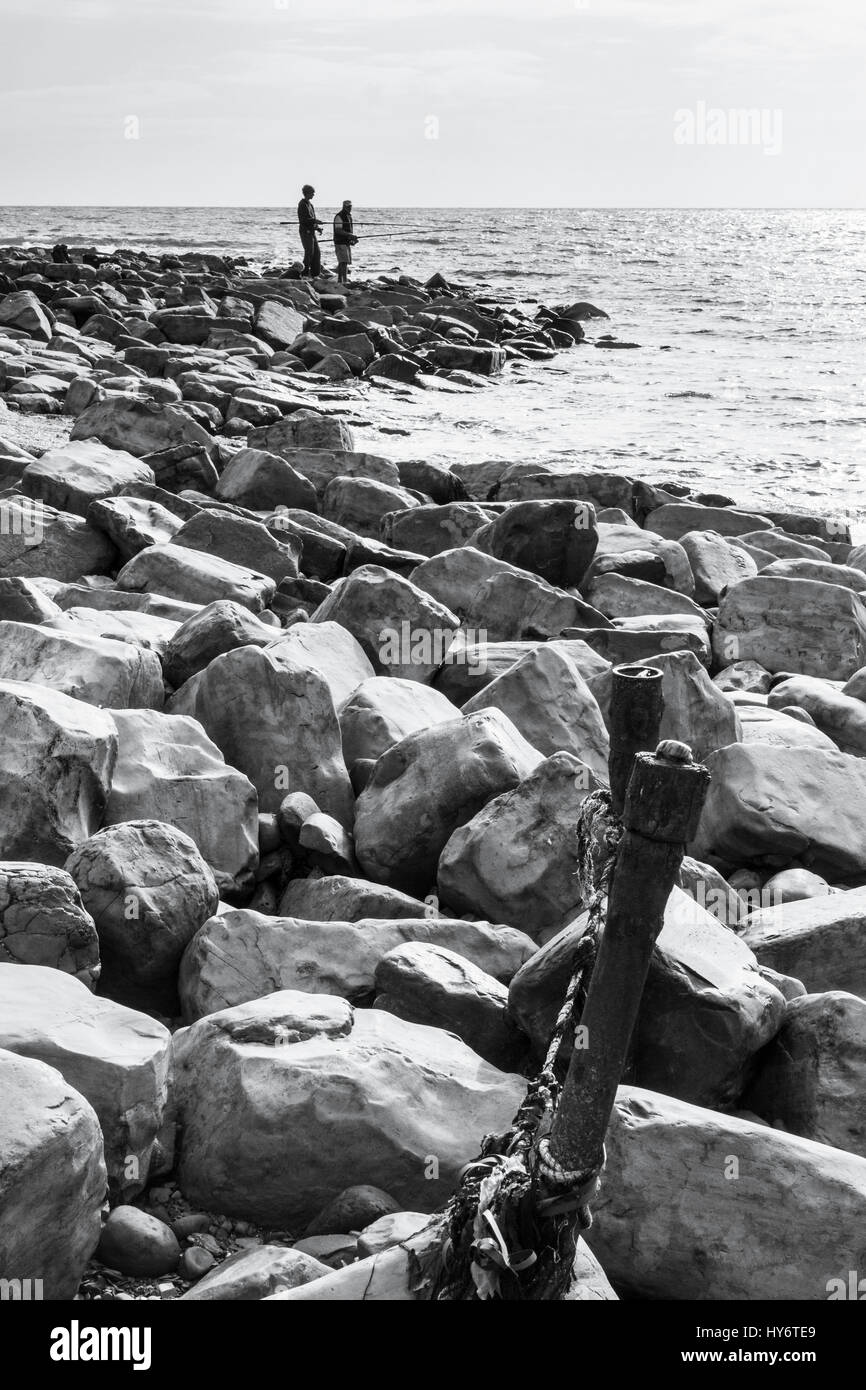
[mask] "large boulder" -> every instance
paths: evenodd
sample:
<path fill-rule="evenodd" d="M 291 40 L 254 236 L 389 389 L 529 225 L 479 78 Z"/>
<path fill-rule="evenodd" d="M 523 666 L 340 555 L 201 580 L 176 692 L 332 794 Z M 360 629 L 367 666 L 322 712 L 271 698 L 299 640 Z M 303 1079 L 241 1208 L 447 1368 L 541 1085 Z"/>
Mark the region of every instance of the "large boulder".
<path fill-rule="evenodd" d="M 778 681 L 768 694 L 768 707 L 781 710 L 792 706 L 806 711 L 817 727 L 830 738 L 842 752 L 863 757 L 866 753 L 866 702 L 837 689 L 831 682 L 808 676 L 799 675 Z"/>
<path fill-rule="evenodd" d="M 344 1000 L 285 991 L 202 1019 L 173 1037 L 178 1115 L 183 1134 L 178 1180 L 190 1202 L 274 1227 L 296 1227 L 309 1221 L 331 1197 L 351 1183 L 382 1184 L 405 1209 L 432 1210 L 449 1197 L 461 1167 L 476 1155 L 481 1135 L 506 1129 L 525 1093 L 524 1079 L 493 1069 L 464 1044 L 441 1030 L 408 1023 L 380 1010 L 355 1010 Z"/>
<path fill-rule="evenodd" d="M 19 290 L 4 295 L 0 302 L 0 328 L 9 327 L 17 329 L 37 342 L 48 344 L 52 336 L 54 318 L 46 310 L 35 293 L 30 290 Z"/>
<path fill-rule="evenodd" d="M 782 1029 L 761 1056 L 759 1071 L 744 1098 L 744 1106 L 777 1128 L 866 1157 L 866 1091 L 863 1072 L 866 1065 L 866 1000 L 842 990 L 802 996 L 789 1001 Z"/>
<path fill-rule="evenodd" d="M 442 505 L 426 505 L 407 510 L 396 510 L 382 518 L 381 538 L 393 546 L 431 557 L 447 550 L 466 544 L 474 533 L 489 520 L 490 513 L 483 507 L 468 501 L 452 501 Z"/>
<path fill-rule="evenodd" d="M 434 680 L 434 688 L 445 694 L 456 704 L 461 705 L 509 669 L 528 652 L 546 644 L 542 639 L 495 642 L 485 640 L 455 642 Z M 572 657 L 584 679 L 589 683 L 609 668 L 611 664 L 580 639 L 557 639 L 548 644 Z"/>
<path fill-rule="evenodd" d="M 668 502 L 650 511 L 644 521 L 645 528 L 666 538 L 679 541 L 684 534 L 699 532 L 715 533 L 724 536 L 734 536 L 771 529 L 773 524 L 766 516 L 726 506 L 705 505 L 693 502 Z"/>
<path fill-rule="evenodd" d="M 713 649 L 719 664 L 752 659 L 760 662 L 767 670 L 845 680 L 866 663 L 866 606 L 862 598 L 844 586 L 809 580 L 758 576 L 731 586 L 722 598 L 713 635 Z"/>
<path fill-rule="evenodd" d="M 150 711 L 115 711 L 118 746 L 116 766 L 105 816 L 105 825 L 141 820 L 160 821 L 189 836 L 214 874 L 219 890 L 225 894 L 250 890 L 258 863 L 258 800 L 255 788 L 244 774 L 226 762 L 221 752 L 196 719 Z"/>
<path fill-rule="evenodd" d="M 291 880 L 287 886 L 279 905 L 280 916 L 319 922 L 324 921 L 356 922 L 368 918 L 383 920 L 398 918 L 419 918 L 426 915 L 439 916 L 437 909 L 430 912 L 429 905 L 396 889 L 362 879 L 336 875 Z"/>
<path fill-rule="evenodd" d="M 381 522 L 386 515 L 398 509 L 413 509 L 421 506 L 414 494 L 399 486 L 395 487 L 367 478 L 338 475 L 329 482 L 322 499 L 322 515 L 352 531 L 357 535 L 379 540 Z"/>
<path fill-rule="evenodd" d="M 554 585 L 568 588 L 580 586 L 593 560 L 599 542 L 594 509 L 588 502 L 575 503 L 563 500 L 529 500 L 510 504 L 498 515 L 478 529 L 471 542 L 476 549 L 536 574 Z"/>
<path fill-rule="evenodd" d="M 762 965 L 802 980 L 809 992 L 843 990 L 866 999 L 866 887 L 850 891 L 766 907 L 750 915 L 743 928 L 743 938 Z"/>
<path fill-rule="evenodd" d="M 422 1296 L 417 1291 L 417 1269 L 441 1249 L 445 1233 L 441 1220 L 433 1219 L 422 1231 L 417 1229 L 418 1213 L 402 1213 L 400 1217 L 412 1216 L 416 1234 L 407 1234 L 396 1244 L 326 1275 L 308 1285 L 278 1292 L 270 1296 L 275 1301 L 335 1302 L 414 1301 Z M 581 1236 L 578 1243 L 572 1271 L 572 1285 L 561 1301 L 617 1301 L 617 1296 L 598 1262 Z"/>
<path fill-rule="evenodd" d="M 412 574 L 412 582 L 456 613 L 466 627 L 478 631 L 481 641 L 505 642 L 533 637 L 537 639 L 555 638 L 569 626 L 602 625 L 607 621 L 577 595 L 552 585 L 537 575 L 481 552 L 472 545 L 445 551 L 419 564 Z"/>
<path fill-rule="evenodd" d="M 228 651 L 247 645 L 265 647 L 274 641 L 275 629 L 258 618 L 246 608 L 228 598 L 208 604 L 198 610 L 177 629 L 166 648 L 163 660 L 163 668 L 166 680 L 176 688 L 205 668 L 212 660 Z"/>
<path fill-rule="evenodd" d="M 503 712 L 531 745 L 546 757 L 561 751 L 571 753 L 603 780 L 607 778 L 609 739 L 598 703 L 573 657 L 564 645 L 544 644 L 527 653 L 463 705 L 464 716 L 493 706 Z"/>
<path fill-rule="evenodd" d="M 704 621 L 685 614 L 676 613 L 668 615 L 661 614 L 631 619 L 619 619 L 604 628 L 570 628 L 565 630 L 564 637 L 582 639 L 610 664 L 634 664 L 677 651 L 690 651 L 697 655 L 704 665 L 710 666 L 710 646 L 707 626 Z"/>
<path fill-rule="evenodd" d="M 246 448 L 234 455 L 223 471 L 216 488 L 216 497 L 254 510 L 265 511 L 280 507 L 299 508 L 315 512 L 317 508 L 317 496 L 315 488 L 306 476 L 294 469 L 288 461 L 278 455 L 260 449 Z"/>
<path fill-rule="evenodd" d="M 304 791 L 324 810 L 348 829 L 352 822 L 353 796 L 342 753 L 339 725 L 327 681 L 314 669 L 267 650 L 247 645 L 218 657 L 191 679 L 170 700 L 170 713 L 190 716 L 198 721 L 232 766 L 245 773 L 257 790 L 261 812 L 276 812 L 287 792 Z M 255 692 L 255 709 L 250 708 L 250 692 Z"/>
<path fill-rule="evenodd" d="M 755 957 L 745 944 L 686 893 L 675 887 L 666 905 L 664 923 L 653 953 L 632 1041 L 634 1081 L 696 1103 L 728 1108 L 736 1104 L 752 1072 L 758 1052 L 776 1033 L 784 1016 L 785 1000 L 779 991 L 760 976 Z M 588 923 L 588 914 L 584 914 L 546 943 L 513 978 L 508 996 L 512 1015 L 532 1040 L 537 1053 L 543 1055 L 552 1034 Z"/>
<path fill-rule="evenodd" d="M 85 517 L 92 502 L 115 495 L 131 485 L 156 483 L 153 470 L 124 449 L 110 448 L 94 440 L 78 441 L 48 451 L 24 469 L 20 486 L 23 493 L 63 511 Z"/>
<path fill-rule="evenodd" d="M 0 957 L 4 962 L 51 967 L 72 975 L 90 988 L 94 988 L 100 973 L 100 944 L 93 918 L 84 907 L 77 886 L 69 874 L 58 868 L 25 862 L 0 861 Z"/>
<path fill-rule="evenodd" d="M 255 333 L 274 349 L 287 349 L 304 330 L 304 317 L 293 305 L 270 299 L 265 299 L 259 304 L 255 317 Z"/>
<path fill-rule="evenodd" d="M 738 864 L 766 861 L 782 867 L 794 857 L 816 871 L 834 878 L 866 872 L 866 843 L 862 829 L 866 813 L 866 762 L 857 757 L 803 746 L 786 748 L 763 743 L 731 744 L 706 758 L 711 780 L 693 851 L 698 859 L 714 855 Z"/>
<path fill-rule="evenodd" d="M 93 1106 L 102 1129 L 110 1189 L 115 1196 L 130 1197 L 145 1188 L 151 1167 L 161 1168 L 170 1160 L 173 1137 L 168 1102 L 170 1033 L 154 1019 L 92 994 L 84 985 L 61 971 L 33 966 L 0 965 L 0 1047 L 54 1066 Z"/>
<path fill-rule="evenodd" d="M 740 741 L 741 731 L 737 708 L 711 680 L 704 666 L 693 652 L 682 650 L 666 653 L 635 663 L 639 666 L 653 667 L 662 671 L 662 715 L 659 738 L 685 742 L 689 745 L 695 758 L 700 761 L 711 752 Z M 613 678 L 612 669 L 589 681 L 589 688 L 597 701 L 606 722 L 609 718 Z"/>
<path fill-rule="evenodd" d="M 104 610 L 83 606 L 75 606 L 61 611 L 56 615 L 46 619 L 42 625 L 45 629 L 117 642 L 128 643 L 154 653 L 162 660 L 166 649 L 179 627 L 177 622 L 137 610 Z M 161 707 L 163 691 L 160 685 L 159 702 Z"/>
<path fill-rule="evenodd" d="M 598 522 L 598 544 L 593 564 L 584 582 L 584 586 L 595 581 L 601 574 L 621 573 L 667 587 L 694 598 L 695 583 L 687 555 L 678 542 L 628 524 Z"/>
<path fill-rule="evenodd" d="M 100 498 L 90 503 L 86 515 L 91 525 L 104 532 L 115 546 L 123 563 L 151 545 L 170 543 L 182 524 L 182 520 L 158 501 L 145 497 L 121 495 Z"/>
<path fill-rule="evenodd" d="M 215 447 L 213 437 L 182 408 L 130 395 L 111 395 L 92 404 L 78 416 L 71 434 L 72 441 L 94 439 L 111 448 L 127 451 L 138 458 L 180 446 L 192 453 L 198 447 L 210 455 Z"/>
<path fill-rule="evenodd" d="M 837 745 L 828 735 L 822 732 L 805 716 L 801 719 L 793 717 L 789 710 L 775 710 L 762 703 L 758 704 L 736 701 L 736 708 L 740 729 L 740 739 L 745 744 L 758 744 L 790 749 L 804 747 L 832 752 L 837 751 Z"/>
<path fill-rule="evenodd" d="M 564 925 L 579 910 L 582 899 L 576 868 L 577 823 L 581 806 L 588 792 L 598 785 L 592 770 L 569 753 L 561 752 L 544 760 L 515 788 L 493 798 L 469 820 L 454 830 L 441 852 L 438 867 L 438 892 L 442 902 L 455 912 L 467 912 L 519 927 L 534 938 Z"/>
<path fill-rule="evenodd" d="M 728 543 L 725 537 L 716 532 L 690 531 L 679 537 L 679 542 L 687 554 L 695 581 L 695 598 L 699 603 L 711 605 L 718 603 L 720 597 L 727 587 L 757 574 L 758 566 L 752 557 L 742 548 Z"/>
<path fill-rule="evenodd" d="M 89 1102 L 52 1066 L 0 1049 L 0 1278 L 42 1282 L 28 1287 L 32 1299 L 73 1300 L 85 1269 L 99 1240 L 106 1176 L 100 1123 Z"/>
<path fill-rule="evenodd" d="M 189 1021 L 287 988 L 305 993 L 335 995 L 363 1005 L 373 1003 L 375 968 L 386 953 L 408 942 L 428 943 L 455 953 L 495 979 L 509 980 L 532 952 L 532 944 L 521 931 L 437 916 L 387 920 L 363 919 L 354 923 L 308 921 L 263 915 L 247 908 L 223 912 L 207 920 L 188 945 L 181 964 L 180 989 L 184 1018 Z"/>
<path fill-rule="evenodd" d="M 277 660 L 316 671 L 327 684 L 334 704 L 337 709 L 364 683 L 374 676 L 374 670 L 362 647 L 347 628 L 338 622 L 323 621 L 312 623 L 297 623 L 271 642 L 267 651 Z"/>
<path fill-rule="evenodd" d="M 583 592 L 589 603 L 611 620 L 624 617 L 644 617 L 652 614 L 663 615 L 683 612 L 706 623 L 707 615 L 697 602 L 685 594 L 653 582 L 611 571 L 596 575 L 584 588 Z"/>
<path fill-rule="evenodd" d="M 471 716 L 439 724 L 408 736 L 380 756 L 356 807 L 355 844 L 357 857 L 368 877 L 413 892 L 426 892 L 435 874 L 436 862 L 450 835 L 499 793 L 513 788 L 541 762 L 541 757 L 498 710 L 488 708 Z"/>
<path fill-rule="evenodd" d="M 80 517 L 22 496 L 13 496 L 0 501 L 0 577 L 37 577 L 72 583 L 87 574 L 105 574 L 114 568 L 116 549 L 104 533 Z"/>
<path fill-rule="evenodd" d="M 0 619 L 5 620 L 41 623 L 57 615 L 61 611 L 58 605 L 46 594 L 37 581 L 25 578 L 0 577 Z"/>
<path fill-rule="evenodd" d="M 377 455 L 336 448 L 297 447 L 280 444 L 274 456 L 281 458 L 309 483 L 313 490 L 313 497 L 322 500 L 331 481 L 338 477 L 356 477 L 373 481 L 389 487 L 399 487 L 401 483 L 398 466 L 392 462 Z M 318 509 L 315 500 L 309 510 L 314 512 Z M 309 505 L 298 503 L 293 505 Z"/>
<path fill-rule="evenodd" d="M 265 1244 L 239 1250 L 206 1275 L 181 1296 L 181 1301 L 260 1301 L 278 1292 L 297 1289 L 332 1272 L 329 1266 L 302 1251 L 285 1246 Z"/>
<path fill-rule="evenodd" d="M 220 511 L 204 509 L 183 525 L 173 537 L 172 544 L 222 559 L 242 568 L 249 568 L 272 579 L 276 585 L 286 577 L 297 578 L 301 544 L 287 533 L 280 540 L 266 527 L 258 521 Z"/>
<path fill-rule="evenodd" d="M 275 592 L 275 581 L 268 576 L 198 550 L 169 543 L 149 547 L 132 558 L 118 573 L 116 583 L 119 590 L 155 593 L 186 602 L 203 605 L 222 599 L 229 599 L 257 613 L 269 603 Z"/>
<path fill-rule="evenodd" d="M 219 895 L 215 878 L 191 838 L 168 824 L 152 820 L 137 820 L 103 829 L 75 850 L 65 865 L 98 929 L 102 969 L 100 992 L 120 1003 L 172 1016 L 178 1013 L 177 975 L 184 950 L 201 925 L 217 910 Z"/>
<path fill-rule="evenodd" d="M 68 629 L 64 631 L 26 623 L 2 622 L 0 626 L 0 680 L 36 684 L 54 689 L 79 701 L 109 709 L 138 707 L 160 709 L 164 701 L 161 664 L 155 653 L 135 643 L 109 639 Z"/>
<path fill-rule="evenodd" d="M 508 1016 L 508 989 L 479 967 L 437 943 L 409 942 L 386 953 L 376 967 L 374 1008 L 382 1009 L 400 1018 L 444 1029 L 458 1037 L 491 1064 L 509 1070 L 517 1067 L 526 1049 L 526 1041 Z"/>
<path fill-rule="evenodd" d="M 460 709 L 439 692 L 431 687 L 396 677 L 372 676 L 361 683 L 338 708 L 344 756 L 349 769 L 359 759 L 376 759 L 389 748 L 410 734 L 460 717 Z"/>
<path fill-rule="evenodd" d="M 863 1223 L 866 1212 L 866 1159 L 758 1124 L 625 1085 L 619 1091 L 606 1138 L 606 1176 L 593 1207 L 594 1221 L 587 1241 L 617 1287 L 637 1299 L 697 1301 L 760 1300 L 825 1301 L 833 1289 L 848 1287 L 848 1271 L 860 1268 Z"/>
<path fill-rule="evenodd" d="M 252 430 L 247 440 L 252 447 L 267 449 L 279 453 L 286 449 L 308 449 L 352 452 L 354 448 L 354 436 L 350 425 L 339 416 L 314 413 L 304 410 L 285 417 L 271 425 Z"/>
<path fill-rule="evenodd" d="M 353 635 L 377 671 L 420 682 L 428 681 L 441 663 L 460 624 L 457 616 L 410 581 L 381 566 L 365 564 L 335 584 L 329 596 L 312 615 L 313 623 L 338 622 Z"/>
<path fill-rule="evenodd" d="M 110 714 L 47 687 L 15 681 L 0 681 L 0 858 L 31 860 L 61 866 L 72 850 L 99 827 L 106 808 L 117 751 L 117 728 Z"/>

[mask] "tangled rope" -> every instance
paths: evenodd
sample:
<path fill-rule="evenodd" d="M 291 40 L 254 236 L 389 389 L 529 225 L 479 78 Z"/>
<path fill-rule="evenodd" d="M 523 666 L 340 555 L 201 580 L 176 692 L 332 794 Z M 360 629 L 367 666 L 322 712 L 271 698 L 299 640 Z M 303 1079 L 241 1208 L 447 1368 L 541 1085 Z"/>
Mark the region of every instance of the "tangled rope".
<path fill-rule="evenodd" d="M 562 1087 L 556 1066 L 568 1034 L 576 1036 L 595 959 L 622 826 L 613 817 L 610 792 L 600 789 L 588 794 L 580 809 L 577 831 L 577 874 L 589 919 L 572 961 L 572 975 L 538 1074 L 528 1082 L 526 1094 L 507 1134 L 484 1136 L 479 1157 L 465 1166 L 444 1214 L 445 1239 L 422 1264 L 416 1260 L 412 1288 L 436 1300 L 507 1298 L 526 1299 L 539 1287 L 566 1287 L 570 1279 L 576 1239 L 575 1231 L 591 1226 L 590 1202 L 597 1192 L 601 1167 L 584 1173 L 564 1169 L 553 1159 L 548 1139 Z"/>

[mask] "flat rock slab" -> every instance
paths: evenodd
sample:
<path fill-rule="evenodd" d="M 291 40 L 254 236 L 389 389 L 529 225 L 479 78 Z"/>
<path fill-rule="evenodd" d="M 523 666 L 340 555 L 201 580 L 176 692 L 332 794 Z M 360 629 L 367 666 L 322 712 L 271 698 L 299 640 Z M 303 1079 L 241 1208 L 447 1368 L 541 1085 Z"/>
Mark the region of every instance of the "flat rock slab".
<path fill-rule="evenodd" d="M 161 708 L 164 700 L 161 664 L 155 652 L 133 643 L 77 632 L 69 628 L 64 631 L 26 623 L 4 622 L 0 624 L 0 680 L 33 683 L 54 689 L 74 699 L 103 708 Z"/>
<path fill-rule="evenodd" d="M 622 1086 L 606 1137 L 607 1167 L 587 1241 L 616 1285 L 637 1298 L 707 1301 L 766 1300 L 826 1301 L 837 1278 L 847 1287 L 849 1270 L 860 1268 L 866 1207 L 866 1158 L 638 1088 Z"/>
<path fill-rule="evenodd" d="M 203 605 L 222 599 L 230 599 L 256 613 L 268 605 L 277 587 L 272 578 L 199 550 L 168 543 L 149 547 L 132 558 L 119 572 L 116 582 L 118 589 L 159 594 L 182 601 Z"/>
<path fill-rule="evenodd" d="M 129 485 L 155 483 L 155 475 L 149 466 L 124 449 L 110 448 L 94 440 L 71 441 L 59 449 L 50 450 L 25 468 L 21 481 L 21 491 L 27 496 L 40 499 L 53 507 L 85 517 L 91 502 L 122 492 Z"/>

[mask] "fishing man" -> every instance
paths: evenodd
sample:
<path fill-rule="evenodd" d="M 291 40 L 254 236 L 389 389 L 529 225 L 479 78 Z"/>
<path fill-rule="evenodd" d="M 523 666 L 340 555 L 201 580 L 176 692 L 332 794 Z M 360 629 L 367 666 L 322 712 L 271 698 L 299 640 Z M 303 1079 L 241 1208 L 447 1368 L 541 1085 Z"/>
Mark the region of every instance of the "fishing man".
<path fill-rule="evenodd" d="M 298 206 L 299 235 L 304 249 L 304 262 L 303 277 L 308 278 L 317 278 L 321 272 L 321 254 L 317 234 L 323 230 L 323 224 L 318 220 L 312 200 L 315 195 L 315 189 L 307 183 L 302 189 L 303 197 Z"/>
<path fill-rule="evenodd" d="M 348 283 L 348 268 L 352 261 L 352 247 L 358 243 L 358 238 L 354 233 L 354 228 L 351 200 L 344 200 L 341 208 L 334 217 L 333 224 L 333 235 L 335 250 L 338 266 L 338 282 L 342 284 Z"/>

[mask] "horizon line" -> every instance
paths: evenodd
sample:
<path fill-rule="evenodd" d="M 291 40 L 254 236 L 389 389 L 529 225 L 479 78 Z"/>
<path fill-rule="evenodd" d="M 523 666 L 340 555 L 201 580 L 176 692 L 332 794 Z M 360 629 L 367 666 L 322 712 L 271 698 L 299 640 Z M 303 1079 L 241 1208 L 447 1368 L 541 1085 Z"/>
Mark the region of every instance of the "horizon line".
<path fill-rule="evenodd" d="M 577 212 L 608 211 L 866 211 L 866 204 L 790 204 L 780 205 L 744 204 L 595 204 L 591 205 L 551 204 L 540 205 L 534 201 L 523 204 L 464 203 L 436 204 L 399 204 L 373 203 L 360 205 L 376 210 L 411 211 L 491 210 L 502 211 L 524 211 L 532 209 Z M 215 204 L 194 203 L 188 204 L 166 203 L 0 203 L 0 210 L 28 209 L 99 210 L 134 210 L 138 209 L 177 210 L 273 211 L 290 209 L 291 204 Z M 332 206 L 326 200 L 322 206 Z"/>

